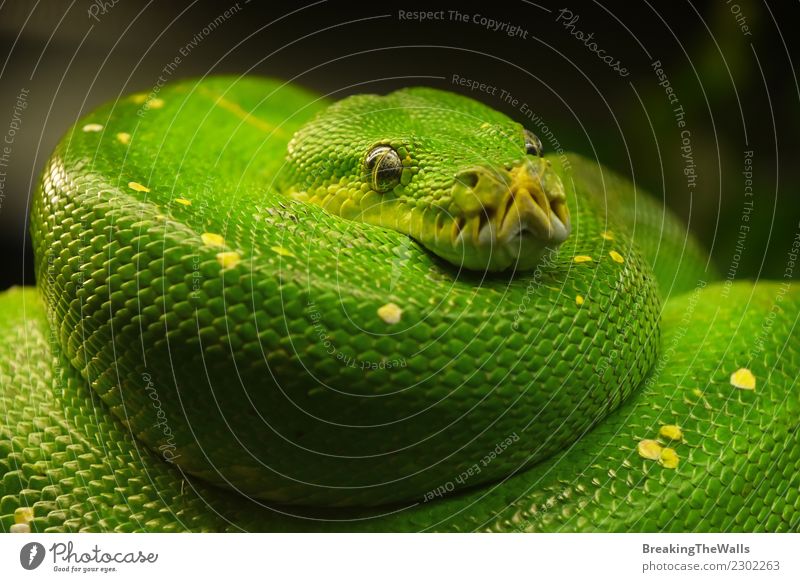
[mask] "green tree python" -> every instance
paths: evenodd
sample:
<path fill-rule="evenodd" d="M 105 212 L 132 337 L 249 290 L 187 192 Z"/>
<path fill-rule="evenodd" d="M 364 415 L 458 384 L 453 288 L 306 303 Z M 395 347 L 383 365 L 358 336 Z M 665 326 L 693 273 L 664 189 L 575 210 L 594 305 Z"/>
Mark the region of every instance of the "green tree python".
<path fill-rule="evenodd" d="M 800 519 L 800 400 L 796 388 L 800 351 L 795 332 L 800 296 L 789 282 L 719 282 L 705 252 L 676 217 L 625 179 L 580 155 L 546 152 L 533 132 L 480 102 L 440 90 L 419 87 L 332 101 L 287 83 L 255 77 L 215 77 L 169 84 L 155 93 L 126 96 L 91 113 L 68 132 L 47 163 L 30 209 L 38 289 L 11 289 L 0 297 L 0 474 L 0 519 L 3 531 L 794 531 Z"/>

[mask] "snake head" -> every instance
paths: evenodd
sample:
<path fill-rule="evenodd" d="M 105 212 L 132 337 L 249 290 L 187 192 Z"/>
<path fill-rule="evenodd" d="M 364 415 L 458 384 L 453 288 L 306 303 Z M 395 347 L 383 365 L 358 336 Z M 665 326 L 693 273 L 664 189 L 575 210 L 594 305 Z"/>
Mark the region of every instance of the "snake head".
<path fill-rule="evenodd" d="M 426 88 L 410 88 L 383 95 L 358 95 L 335 103 L 299 130 L 289 144 L 287 163 L 278 182 L 289 195 L 320 205 L 339 216 L 394 229 L 410 236 L 438 256 L 459 267 L 483 271 L 523 270 L 534 268 L 546 250 L 564 243 L 570 232 L 570 220 L 562 182 L 542 153 L 541 143 L 535 135 L 510 118 L 474 100 L 447 92 Z"/>

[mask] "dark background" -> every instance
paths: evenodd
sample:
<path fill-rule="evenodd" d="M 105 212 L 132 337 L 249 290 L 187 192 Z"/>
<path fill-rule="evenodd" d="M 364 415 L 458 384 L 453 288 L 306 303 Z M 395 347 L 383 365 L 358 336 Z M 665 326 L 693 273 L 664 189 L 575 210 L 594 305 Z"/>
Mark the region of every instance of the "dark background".
<path fill-rule="evenodd" d="M 456 9 L 470 16 L 477 13 L 528 30 L 527 38 L 511 37 L 470 22 L 449 21 L 420 22 L 399 20 L 398 11 L 420 9 L 411 2 L 371 2 L 265 3 L 241 0 L 233 14 L 203 38 L 169 77 L 173 79 L 219 73 L 253 73 L 284 78 L 324 93 L 384 92 L 404 85 L 423 84 L 468 93 L 450 82 L 453 74 L 504 88 L 543 118 L 565 149 L 584 153 L 633 178 L 681 215 L 708 248 L 721 274 L 737 278 L 782 278 L 791 244 L 800 231 L 797 186 L 800 181 L 800 90 L 794 63 L 798 62 L 798 3 L 721 0 L 707 3 L 671 2 L 489 2 L 476 5 L 423 3 L 425 9 Z M 0 141 L 10 127 L 18 94 L 27 88 L 27 105 L 14 138 L 0 201 L 0 288 L 34 281 L 26 221 L 28 202 L 46 158 L 68 126 L 96 106 L 127 92 L 151 91 L 164 66 L 234 2 L 49 1 L 0 3 Z M 651 64 L 659 59 L 686 113 L 697 177 L 695 191 L 688 190 L 681 153 L 681 133 Z M 564 6 L 580 17 L 574 29 L 594 34 L 595 42 L 631 72 L 625 78 L 614 72 L 555 19 Z M 749 231 L 736 249 L 745 202 L 744 151 L 753 151 L 753 207 Z M 476 91 L 476 97 L 524 122 L 518 108 Z"/>

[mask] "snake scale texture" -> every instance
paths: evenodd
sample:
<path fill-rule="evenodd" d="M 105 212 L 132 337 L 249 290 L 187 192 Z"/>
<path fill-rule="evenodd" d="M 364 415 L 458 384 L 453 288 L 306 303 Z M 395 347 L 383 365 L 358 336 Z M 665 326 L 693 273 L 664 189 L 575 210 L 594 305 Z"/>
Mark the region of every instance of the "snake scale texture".
<path fill-rule="evenodd" d="M 800 520 L 800 398 L 796 387 L 800 358 L 796 331 L 800 296 L 789 282 L 719 282 L 704 251 L 662 204 L 621 177 L 576 154 L 544 154 L 537 137 L 501 113 L 465 97 L 424 87 L 330 101 L 280 80 L 216 77 L 168 84 L 155 95 L 129 95 L 94 111 L 69 131 L 48 161 L 30 210 L 38 289 L 9 289 L 0 299 L 0 530 L 20 531 L 797 531 Z"/>

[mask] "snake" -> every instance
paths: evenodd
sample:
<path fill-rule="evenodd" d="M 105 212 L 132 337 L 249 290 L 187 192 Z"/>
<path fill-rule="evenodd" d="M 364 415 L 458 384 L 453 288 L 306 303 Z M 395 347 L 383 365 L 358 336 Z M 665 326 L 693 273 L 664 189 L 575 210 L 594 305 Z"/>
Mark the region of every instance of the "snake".
<path fill-rule="evenodd" d="M 704 248 L 666 203 L 589 157 L 548 147 L 550 133 L 525 125 L 473 98 L 430 87 L 411 87 L 380 95 L 322 96 L 292 83 L 258 76 L 213 76 L 170 82 L 147 93 L 128 94 L 89 113 L 69 130 L 49 158 L 31 201 L 29 226 L 34 248 L 37 287 L 8 289 L 0 299 L 0 530 L 14 532 L 226 532 L 230 531 L 503 532 L 797 531 L 800 518 L 800 398 L 796 389 L 800 351 L 796 333 L 800 296 L 789 280 L 753 281 L 720 278 Z"/>

